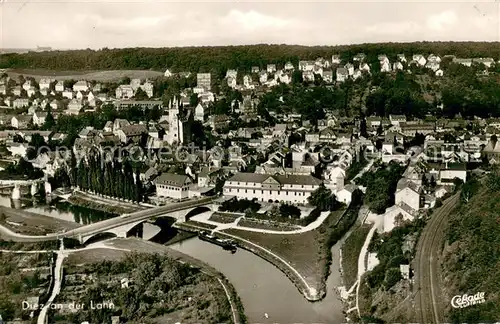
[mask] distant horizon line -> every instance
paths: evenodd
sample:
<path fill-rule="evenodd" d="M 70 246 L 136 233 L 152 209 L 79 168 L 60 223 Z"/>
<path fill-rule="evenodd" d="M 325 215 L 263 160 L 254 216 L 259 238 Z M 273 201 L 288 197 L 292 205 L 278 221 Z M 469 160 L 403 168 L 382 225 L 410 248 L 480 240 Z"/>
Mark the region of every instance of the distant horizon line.
<path fill-rule="evenodd" d="M 52 51 L 67 51 L 90 50 L 97 51 L 105 49 L 112 50 L 142 48 L 160 49 L 177 48 L 195 48 L 218 47 L 232 47 L 255 46 L 288 46 L 313 47 L 329 47 L 352 46 L 356 46 L 380 44 L 408 44 L 423 43 L 421 44 L 430 43 L 428 44 L 437 43 L 500 43 L 500 41 L 492 41 L 484 40 L 480 41 L 466 40 L 455 41 L 457 40 L 447 40 L 433 41 L 418 40 L 414 41 L 403 41 L 395 42 L 391 41 L 379 42 L 371 42 L 329 45 L 323 44 L 309 45 L 286 43 L 255 43 L 232 45 L 186 45 L 182 46 L 178 45 L 174 46 L 135 46 L 113 47 L 105 47 L 107 46 L 96 48 L 85 47 L 77 48 L 55 48 L 51 46 L 40 46 L 38 45 L 34 47 L 0 47 L 0 51 L 9 50 L 22 50 L 26 51 L 37 50 L 48 48 Z"/>

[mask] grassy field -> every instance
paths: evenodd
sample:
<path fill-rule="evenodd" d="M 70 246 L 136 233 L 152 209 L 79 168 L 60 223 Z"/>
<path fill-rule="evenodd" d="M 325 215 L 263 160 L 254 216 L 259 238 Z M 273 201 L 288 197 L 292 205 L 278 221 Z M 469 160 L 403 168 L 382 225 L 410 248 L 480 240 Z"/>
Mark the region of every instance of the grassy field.
<path fill-rule="evenodd" d="M 10 69 L 6 71 L 10 77 L 16 79 L 21 75 L 25 77 L 32 77 L 38 81 L 44 78 L 54 78 L 58 80 L 68 80 L 72 79 L 79 80 L 85 80 L 89 81 L 93 80 L 101 82 L 106 82 L 119 81 L 125 77 L 134 78 L 154 78 L 163 76 L 163 72 L 147 70 L 121 70 L 99 71 L 55 71 L 36 69 Z"/>
<path fill-rule="evenodd" d="M 355 283 L 357 278 L 358 264 L 358 257 L 367 235 L 370 230 L 371 226 L 365 224 L 353 230 L 352 232 L 346 240 L 342 247 L 342 259 L 343 279 L 346 289 L 348 289 Z"/>
<path fill-rule="evenodd" d="M 229 229 L 222 231 L 243 238 L 271 251 L 289 262 L 304 278 L 310 286 L 315 288 L 320 292 L 325 276 L 324 272 L 326 260 L 326 251 L 325 247 L 328 237 L 328 229 L 334 226 L 345 211 L 345 207 L 341 209 L 333 212 L 318 229 L 299 234 L 286 235 L 278 234 L 267 234 L 247 231 L 236 229 Z"/>
<path fill-rule="evenodd" d="M 30 235 L 44 235 L 48 233 L 53 233 L 73 229 L 82 225 L 72 222 L 57 219 L 43 215 L 13 209 L 5 207 L 0 207 L 0 224 L 18 233 Z"/>
<path fill-rule="evenodd" d="M 225 213 L 215 212 L 210 216 L 209 220 L 212 221 L 225 224 L 229 223 L 233 223 L 237 218 L 241 217 L 241 215 L 235 214 Z"/>
<path fill-rule="evenodd" d="M 295 225 L 285 223 L 263 220 L 247 218 L 243 218 L 238 222 L 238 226 L 245 227 L 270 230 L 279 231 L 291 231 L 296 230 L 301 228 Z"/>

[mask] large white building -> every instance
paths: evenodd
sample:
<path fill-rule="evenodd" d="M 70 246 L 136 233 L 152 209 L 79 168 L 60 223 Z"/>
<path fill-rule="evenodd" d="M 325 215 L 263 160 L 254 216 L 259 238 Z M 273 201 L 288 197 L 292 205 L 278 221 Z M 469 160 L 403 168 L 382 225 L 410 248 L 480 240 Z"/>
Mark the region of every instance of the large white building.
<path fill-rule="evenodd" d="M 167 197 L 177 199 L 182 199 L 189 198 L 189 187 L 192 183 L 191 179 L 188 176 L 169 173 L 163 173 L 154 180 L 156 187 L 157 196 L 162 197 Z"/>
<path fill-rule="evenodd" d="M 308 198 L 320 185 L 322 181 L 310 175 L 275 175 L 251 173 L 245 173 L 241 172 L 226 180 L 224 187 L 224 195 L 229 196 L 235 196 L 239 199 L 246 199 L 251 200 L 256 199 L 259 201 L 274 201 L 297 204 L 306 204 Z"/>

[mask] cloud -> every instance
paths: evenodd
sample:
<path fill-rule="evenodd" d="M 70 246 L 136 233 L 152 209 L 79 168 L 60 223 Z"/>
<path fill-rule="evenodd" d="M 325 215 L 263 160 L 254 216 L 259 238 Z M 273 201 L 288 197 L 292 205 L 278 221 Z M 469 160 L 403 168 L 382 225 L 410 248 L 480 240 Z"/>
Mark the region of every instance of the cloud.
<path fill-rule="evenodd" d="M 365 29 L 367 33 L 387 35 L 397 35 L 412 34 L 421 30 L 421 26 L 415 22 L 409 21 L 401 21 L 399 22 L 389 22 L 376 24 L 369 26 Z"/>
<path fill-rule="evenodd" d="M 432 15 L 428 18 L 426 22 L 426 26 L 431 30 L 434 30 L 439 31 L 453 26 L 458 20 L 457 16 L 456 15 L 453 11 L 446 11 L 436 15 Z"/>
<path fill-rule="evenodd" d="M 75 21 L 79 24 L 85 24 L 91 27 L 107 29 L 112 30 L 134 30 L 139 31 L 146 28 L 151 28 L 159 26 L 174 18 L 174 15 L 148 16 L 141 16 L 128 19 L 126 18 L 105 18 L 99 15 L 93 14 L 89 15 L 77 14 Z"/>
<path fill-rule="evenodd" d="M 252 31 L 262 29 L 282 29 L 290 26 L 294 23 L 292 20 L 288 20 L 262 14 L 258 12 L 252 10 L 247 12 L 243 12 L 238 10 L 231 10 L 226 16 L 221 19 L 222 24 L 241 28 L 247 31 Z"/>

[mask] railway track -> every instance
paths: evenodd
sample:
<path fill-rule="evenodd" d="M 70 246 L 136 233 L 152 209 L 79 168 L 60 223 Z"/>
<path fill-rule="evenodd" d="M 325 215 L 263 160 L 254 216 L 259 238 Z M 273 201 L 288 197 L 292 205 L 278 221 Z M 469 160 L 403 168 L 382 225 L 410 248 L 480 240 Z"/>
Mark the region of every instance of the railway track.
<path fill-rule="evenodd" d="M 440 288 L 438 274 L 439 263 L 438 260 L 438 254 L 443 241 L 446 227 L 447 216 L 456 206 L 459 200 L 459 192 L 446 201 L 433 215 L 423 230 L 417 246 L 414 269 L 416 270 L 416 282 L 414 289 L 416 300 L 416 320 L 421 323 L 441 323 L 443 314 L 440 308 L 442 301 L 439 297 L 442 296 Z"/>

